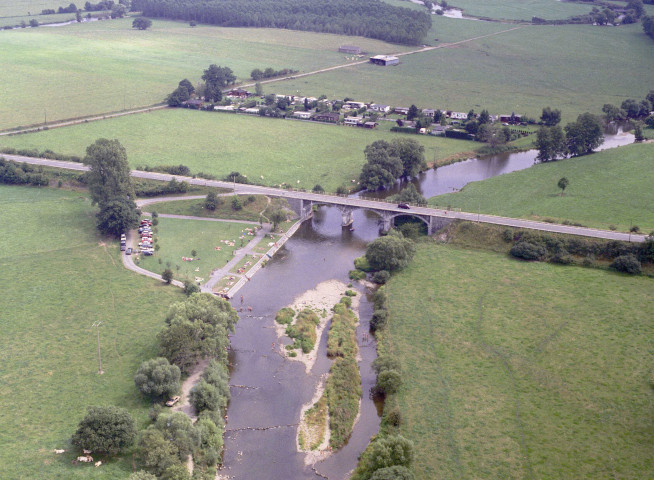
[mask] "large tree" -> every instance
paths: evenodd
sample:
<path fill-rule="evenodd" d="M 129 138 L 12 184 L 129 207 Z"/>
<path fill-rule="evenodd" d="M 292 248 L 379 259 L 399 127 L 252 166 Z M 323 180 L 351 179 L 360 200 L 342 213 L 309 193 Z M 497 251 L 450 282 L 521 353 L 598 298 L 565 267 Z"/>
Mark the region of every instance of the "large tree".
<path fill-rule="evenodd" d="M 223 67 L 212 64 L 204 72 L 202 78 L 205 82 L 205 99 L 209 101 L 217 102 L 222 99 L 222 91 L 227 85 L 234 84 L 237 78 L 229 67 Z"/>
<path fill-rule="evenodd" d="M 135 28 L 141 30 L 145 30 L 149 28 L 152 24 L 152 22 L 150 19 L 143 17 L 138 17 L 133 20 L 132 24 L 132 28 Z"/>
<path fill-rule="evenodd" d="M 391 271 L 400 269 L 405 267 L 413 257 L 415 250 L 415 246 L 412 241 L 404 238 L 400 232 L 392 231 L 387 235 L 376 239 L 369 243 L 366 249 L 365 256 L 371 268 L 376 271 L 384 270 Z"/>
<path fill-rule="evenodd" d="M 539 152 L 536 158 L 537 162 L 546 162 L 553 161 L 559 158 L 565 157 L 567 153 L 567 147 L 565 137 L 561 128 L 557 125 L 552 127 L 541 127 L 537 133 L 537 138 L 535 142 L 535 146 Z"/>
<path fill-rule="evenodd" d="M 135 383 L 140 392 L 148 396 L 152 399 L 159 398 L 169 398 L 177 393 L 180 388 L 180 369 L 175 365 L 171 365 L 166 358 L 158 357 L 142 362 L 134 378 Z"/>
<path fill-rule="evenodd" d="M 100 138 L 87 148 L 85 157 L 83 161 L 90 169 L 86 175 L 88 187 L 94 204 L 103 204 L 116 197 L 133 199 L 135 195 L 130 176 L 130 171 L 126 151 L 117 139 L 111 140 Z"/>
<path fill-rule="evenodd" d="M 110 455 L 115 454 L 128 447 L 132 444 L 136 435 L 135 423 L 127 410 L 113 406 L 89 406 L 86 415 L 79 424 L 77 430 L 72 438 L 72 443 L 80 449 L 85 449 Z"/>
<path fill-rule="evenodd" d="M 227 336 L 228 332 L 233 332 L 238 316 L 229 303 L 212 295 L 203 293 L 193 294 L 184 301 L 173 304 L 170 309 L 166 321 L 167 326 L 158 334 L 162 356 L 166 357 L 170 362 L 178 366 L 183 373 L 187 373 L 200 359 L 207 357 L 216 358 L 222 361 L 226 360 L 229 341 Z"/>
<path fill-rule="evenodd" d="M 406 176 L 415 177 L 420 171 L 425 170 L 427 166 L 424 155 L 425 147 L 415 140 L 411 139 L 394 139 L 391 143 L 391 147 L 394 148 L 402 163 L 403 167 L 402 176 Z"/>
<path fill-rule="evenodd" d="M 133 200 L 123 197 L 115 197 L 100 205 L 100 210 L 97 215 L 97 228 L 101 233 L 109 235 L 118 236 L 127 231 L 138 226 L 139 219 L 140 215 L 136 205 Z"/>
<path fill-rule="evenodd" d="M 601 121 L 594 115 L 589 113 L 585 113 L 578 116 L 577 121 L 569 123 L 565 127 L 567 148 L 570 155 L 575 156 L 590 153 L 601 145 L 604 139 Z"/>
<path fill-rule="evenodd" d="M 542 114 L 540 118 L 544 125 L 548 126 L 552 126 L 556 125 L 560 122 L 561 118 L 561 111 L 557 109 L 553 110 L 549 106 L 542 109 Z"/>
<path fill-rule="evenodd" d="M 370 190 L 375 190 L 392 185 L 401 175 L 404 169 L 403 164 L 396 149 L 389 143 L 383 140 L 378 140 L 367 146 L 364 151 L 367 162 L 363 167 L 360 177 L 361 184 L 366 188 Z"/>
<path fill-rule="evenodd" d="M 351 480 L 364 480 L 368 479 L 378 470 L 395 466 L 410 467 L 414 458 L 414 447 L 411 441 L 399 435 L 394 435 L 390 436 L 381 436 L 371 443 L 361 455 L 359 463 Z"/>

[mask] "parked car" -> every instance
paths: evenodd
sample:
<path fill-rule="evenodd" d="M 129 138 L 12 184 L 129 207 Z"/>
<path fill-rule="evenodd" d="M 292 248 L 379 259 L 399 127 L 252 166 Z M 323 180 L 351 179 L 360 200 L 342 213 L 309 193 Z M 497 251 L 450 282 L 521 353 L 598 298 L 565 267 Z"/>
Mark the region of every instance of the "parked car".
<path fill-rule="evenodd" d="M 126 253 L 125 251 L 126 255 L 131 255 L 132 253 L 132 248 L 127 248 Z"/>
<path fill-rule="evenodd" d="M 180 396 L 173 396 L 172 398 L 167 401 L 166 401 L 165 405 L 168 407 L 172 407 L 180 400 Z"/>
<path fill-rule="evenodd" d="M 120 250 L 123 251 L 127 250 L 126 249 L 126 245 L 125 244 L 121 244 Z"/>

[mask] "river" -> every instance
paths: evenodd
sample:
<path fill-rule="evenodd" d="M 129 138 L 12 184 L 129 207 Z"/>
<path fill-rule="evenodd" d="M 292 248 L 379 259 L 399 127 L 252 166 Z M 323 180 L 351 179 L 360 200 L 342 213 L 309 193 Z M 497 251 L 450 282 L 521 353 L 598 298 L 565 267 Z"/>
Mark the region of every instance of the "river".
<path fill-rule="evenodd" d="M 376 346 L 373 339 L 369 342 L 362 342 L 362 334 L 368 331 L 372 307 L 361 287 L 360 324 L 356 332 L 361 354 L 360 365 L 363 395 L 360 415 L 347 446 L 314 466 L 320 476 L 304 464 L 304 454 L 296 452 L 297 425 L 302 406 L 312 399 L 321 376 L 329 371 L 330 363 L 326 356 L 326 328 L 319 346 L 318 359 L 308 375 L 302 363 L 285 359 L 273 345 L 279 343 L 274 324 L 274 316 L 279 309 L 292 303 L 295 298 L 325 281 L 335 279 L 348 283 L 347 272 L 353 268 L 353 260 L 364 253 L 365 245 L 379 235 L 378 218 L 373 214 L 359 209 L 354 212 L 354 230 L 341 228 L 341 213 L 334 207 L 321 207 L 310 221 L 306 222 L 265 267 L 244 286 L 233 300 L 234 307 L 240 308 L 240 294 L 244 296 L 245 311 L 241 312 L 235 333 L 231 338 L 232 385 L 225 439 L 223 478 L 250 480 L 328 478 L 332 480 L 345 479 L 356 464 L 357 459 L 379 427 L 378 410 L 368 393 L 376 380 L 370 365 L 376 356 Z M 425 197 L 429 197 L 458 190 L 467 183 L 530 167 L 534 164 L 536 150 L 464 161 L 426 172 L 412 180 Z M 633 134 L 607 135 L 603 149 L 633 142 Z M 394 189 L 375 193 L 384 197 L 397 192 L 404 185 L 398 182 Z"/>

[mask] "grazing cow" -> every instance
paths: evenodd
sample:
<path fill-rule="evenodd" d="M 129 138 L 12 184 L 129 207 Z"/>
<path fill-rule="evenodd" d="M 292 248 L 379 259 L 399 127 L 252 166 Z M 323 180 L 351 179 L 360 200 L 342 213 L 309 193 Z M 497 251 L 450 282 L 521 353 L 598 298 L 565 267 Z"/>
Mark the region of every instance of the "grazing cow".
<path fill-rule="evenodd" d="M 92 457 L 89 455 L 85 456 L 81 456 L 77 457 L 77 460 L 78 462 L 91 463 L 94 461 Z"/>
<path fill-rule="evenodd" d="M 92 451 L 91 450 L 83 449 L 83 453 L 86 455 L 88 455 L 92 453 Z"/>
<path fill-rule="evenodd" d="M 54 449 L 54 453 L 57 454 L 62 454 L 66 452 L 66 450 L 62 449 Z"/>
<path fill-rule="evenodd" d="M 95 467 L 98 467 L 102 465 L 102 461 L 98 461 L 94 463 Z"/>

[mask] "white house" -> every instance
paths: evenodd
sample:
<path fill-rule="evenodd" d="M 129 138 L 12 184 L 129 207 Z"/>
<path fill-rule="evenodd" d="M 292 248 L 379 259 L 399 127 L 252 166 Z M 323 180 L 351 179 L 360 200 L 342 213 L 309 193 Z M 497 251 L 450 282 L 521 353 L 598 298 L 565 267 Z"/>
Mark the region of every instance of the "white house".
<path fill-rule="evenodd" d="M 313 112 L 307 111 L 297 111 L 293 113 L 293 117 L 306 120 L 310 119 L 313 114 Z"/>
<path fill-rule="evenodd" d="M 354 126 L 358 126 L 361 121 L 362 121 L 362 117 L 352 116 L 354 117 L 347 117 L 343 120 L 344 125 Z"/>
<path fill-rule="evenodd" d="M 391 107 L 387 105 L 375 104 L 371 104 L 368 109 L 371 111 L 375 112 L 379 112 L 384 114 L 389 113 L 392 109 Z"/>

